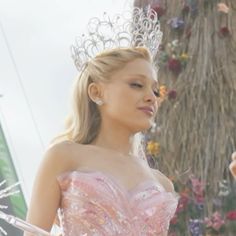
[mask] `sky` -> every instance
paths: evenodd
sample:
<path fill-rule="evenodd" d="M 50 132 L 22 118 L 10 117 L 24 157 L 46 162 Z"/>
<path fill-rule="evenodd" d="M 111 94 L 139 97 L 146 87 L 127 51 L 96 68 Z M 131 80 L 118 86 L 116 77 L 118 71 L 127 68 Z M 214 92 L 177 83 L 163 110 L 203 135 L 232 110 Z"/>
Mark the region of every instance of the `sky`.
<path fill-rule="evenodd" d="M 91 17 L 97 16 L 101 17 L 104 11 L 112 15 L 125 11 L 131 8 L 132 4 L 132 0 L 91 0 L 81 1 L 69 0 L 65 1 L 59 0 L 42 0 L 38 1 L 34 0 L 0 0 L 0 96 L 0 122 L 3 128 L 24 193 L 28 204 L 31 194 L 35 175 L 45 152 L 51 139 L 63 130 L 64 120 L 70 109 L 70 94 L 72 83 L 77 74 L 77 71 L 70 56 L 70 45 L 74 43 L 75 37 L 85 32 L 87 23 Z"/>

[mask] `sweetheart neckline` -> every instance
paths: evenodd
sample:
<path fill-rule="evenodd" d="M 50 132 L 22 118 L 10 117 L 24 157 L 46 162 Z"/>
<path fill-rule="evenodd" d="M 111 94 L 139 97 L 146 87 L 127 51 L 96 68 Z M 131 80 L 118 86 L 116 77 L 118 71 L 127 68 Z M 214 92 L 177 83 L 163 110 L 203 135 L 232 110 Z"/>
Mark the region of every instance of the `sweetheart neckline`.
<path fill-rule="evenodd" d="M 129 189 L 128 189 L 123 185 L 115 179 L 115 177 L 108 173 L 98 170 L 72 170 L 70 171 L 66 171 L 62 173 L 57 176 L 59 179 L 63 177 L 64 176 L 74 174 L 72 173 L 79 174 L 91 174 L 93 175 L 98 174 L 101 176 L 106 178 L 106 180 L 107 180 L 117 187 L 124 193 L 129 196 L 134 194 L 134 193 L 138 192 L 138 190 L 143 188 L 149 184 L 151 183 L 155 183 L 154 184 L 162 189 L 160 192 L 166 192 L 168 191 L 165 191 L 163 186 L 157 181 L 153 179 L 149 179 L 142 181 L 135 186 Z M 174 194 L 174 192 L 167 192 L 169 193 Z"/>

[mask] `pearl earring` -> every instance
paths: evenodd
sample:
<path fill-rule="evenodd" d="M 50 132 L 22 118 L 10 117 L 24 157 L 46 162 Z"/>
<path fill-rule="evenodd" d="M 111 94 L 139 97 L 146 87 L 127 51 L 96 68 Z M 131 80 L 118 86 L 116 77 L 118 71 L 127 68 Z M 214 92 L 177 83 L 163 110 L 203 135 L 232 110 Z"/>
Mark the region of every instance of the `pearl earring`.
<path fill-rule="evenodd" d="M 104 103 L 103 102 L 102 100 L 96 100 L 95 103 L 100 106 Z"/>

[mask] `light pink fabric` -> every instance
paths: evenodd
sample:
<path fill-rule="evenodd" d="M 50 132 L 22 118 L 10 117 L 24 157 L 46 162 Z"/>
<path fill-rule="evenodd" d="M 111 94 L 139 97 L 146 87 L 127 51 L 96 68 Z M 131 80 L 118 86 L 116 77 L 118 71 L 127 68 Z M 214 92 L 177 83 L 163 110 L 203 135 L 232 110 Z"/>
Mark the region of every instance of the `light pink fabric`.
<path fill-rule="evenodd" d="M 123 186 L 116 181 L 113 176 L 97 171 L 69 171 L 58 176 L 58 180 L 62 193 L 60 213 L 61 217 L 61 222 L 64 235 L 69 236 L 142 236 L 167 235 L 169 223 L 175 212 L 178 201 L 178 195 L 170 192 L 166 192 L 162 186 L 157 181 L 151 180 L 144 181 L 134 188 L 130 190 L 126 190 Z"/>

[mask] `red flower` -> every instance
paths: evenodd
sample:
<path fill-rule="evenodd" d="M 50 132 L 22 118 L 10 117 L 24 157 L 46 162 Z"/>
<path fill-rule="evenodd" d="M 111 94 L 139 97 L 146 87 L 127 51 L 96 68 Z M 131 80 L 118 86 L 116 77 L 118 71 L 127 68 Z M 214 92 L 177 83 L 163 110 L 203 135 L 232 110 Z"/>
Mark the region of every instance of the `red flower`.
<path fill-rule="evenodd" d="M 159 5 L 161 4 L 153 4 L 151 8 L 156 12 L 159 18 L 163 15 L 165 14 L 165 9 L 164 8 Z"/>
<path fill-rule="evenodd" d="M 184 211 L 187 207 L 189 203 L 189 198 L 186 194 L 182 193 L 180 195 L 182 196 L 180 197 L 176 211 L 176 213 Z"/>
<path fill-rule="evenodd" d="M 230 31 L 229 31 L 228 27 L 224 26 L 225 27 L 221 27 L 219 33 L 221 36 L 226 37 L 230 35 Z"/>
<path fill-rule="evenodd" d="M 236 210 L 232 211 L 230 211 L 226 214 L 226 218 L 229 220 L 233 220 L 231 221 L 236 220 Z"/>
<path fill-rule="evenodd" d="M 196 202 L 199 204 L 205 203 L 204 202 L 204 196 L 199 194 L 196 194 L 195 197 Z"/>
<path fill-rule="evenodd" d="M 171 100 L 172 99 L 176 99 L 177 95 L 177 92 L 174 90 L 170 90 L 168 94 L 168 98 Z"/>
<path fill-rule="evenodd" d="M 181 71 L 182 67 L 181 69 L 181 63 L 178 59 L 172 58 L 170 58 L 168 62 L 168 67 L 170 70 L 178 75 Z"/>
<path fill-rule="evenodd" d="M 188 4 L 184 4 L 183 9 L 182 7 L 182 12 L 187 14 L 187 12 L 188 14 L 190 10 L 190 6 Z"/>

